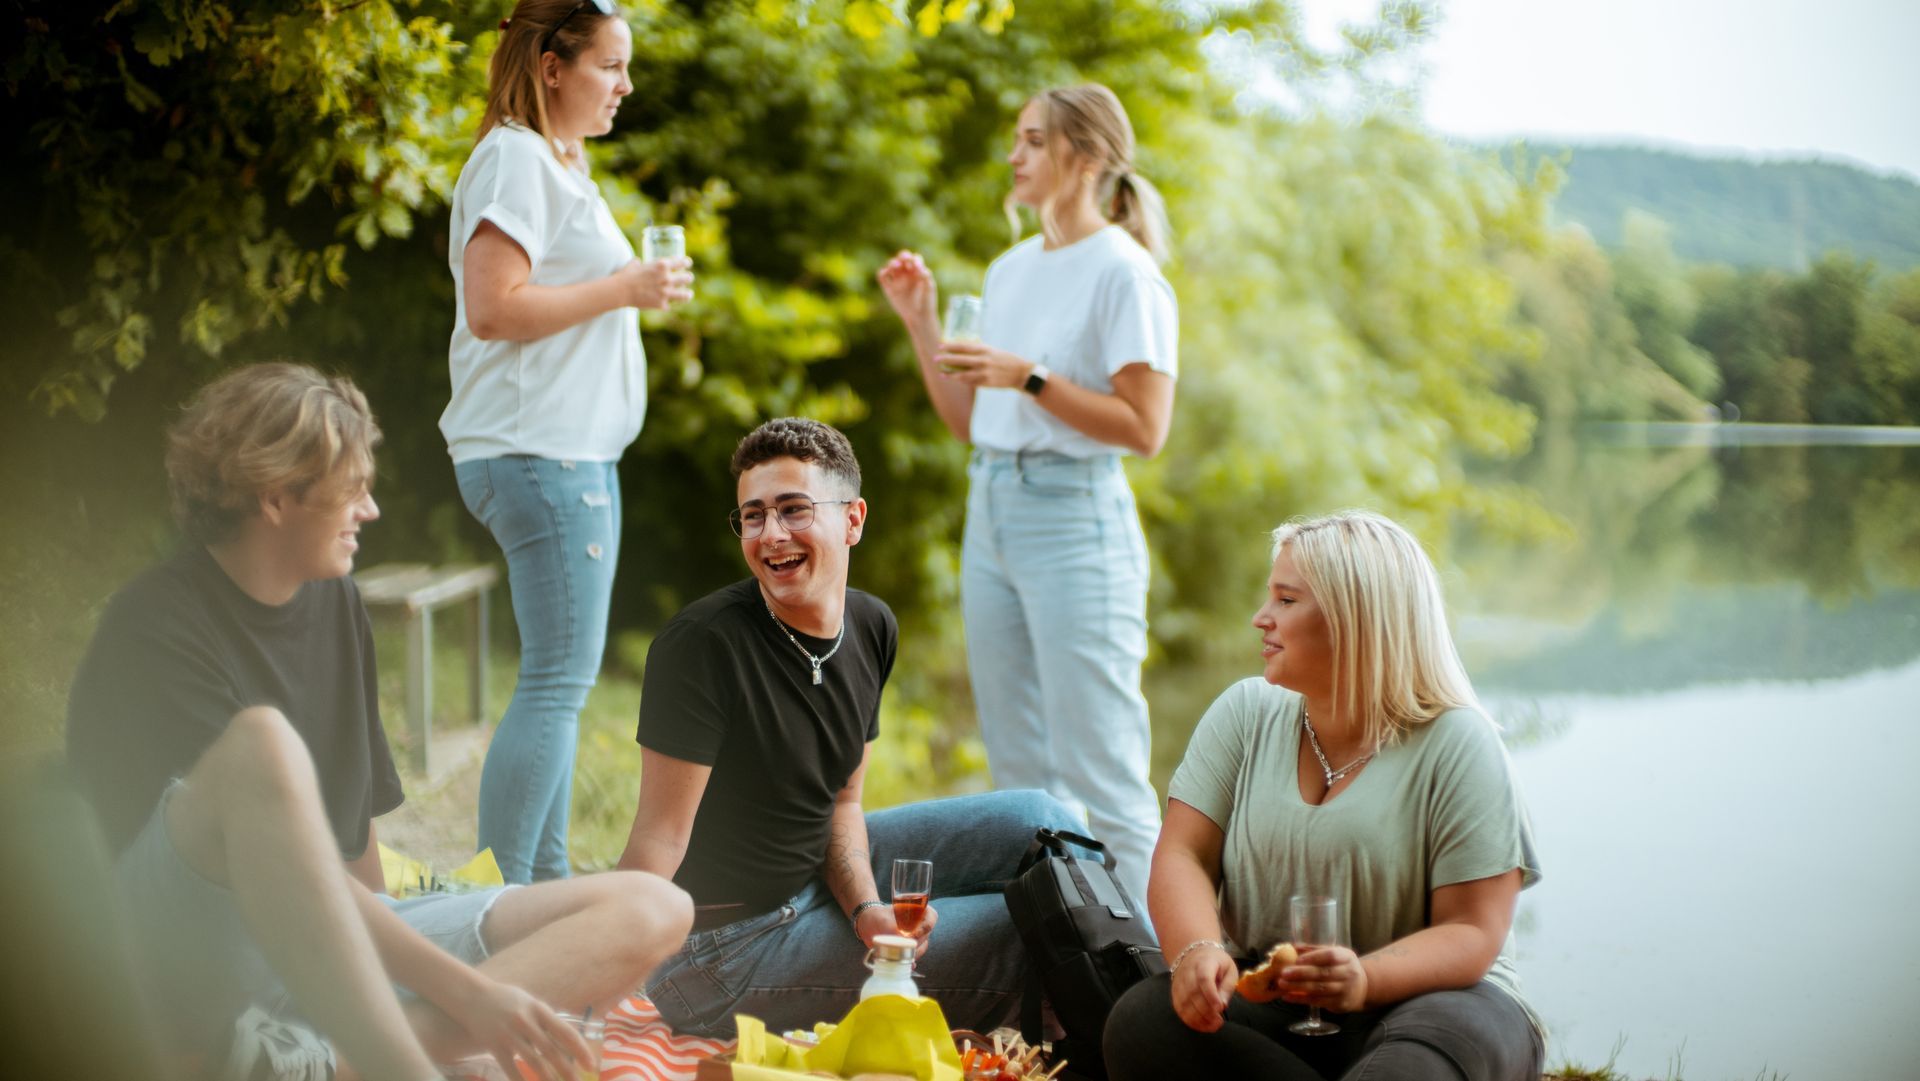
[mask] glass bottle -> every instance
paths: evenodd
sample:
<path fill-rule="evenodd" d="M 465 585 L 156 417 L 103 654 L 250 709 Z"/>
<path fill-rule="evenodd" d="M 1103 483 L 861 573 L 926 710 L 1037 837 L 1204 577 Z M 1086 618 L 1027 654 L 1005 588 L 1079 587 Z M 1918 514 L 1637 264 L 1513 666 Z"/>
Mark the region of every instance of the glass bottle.
<path fill-rule="evenodd" d="M 860 1001 L 879 995 L 892 994 L 914 999 L 921 997 L 914 979 L 913 964 L 917 941 L 904 935 L 875 935 L 865 963 L 874 973 L 865 982 L 859 994 Z"/>

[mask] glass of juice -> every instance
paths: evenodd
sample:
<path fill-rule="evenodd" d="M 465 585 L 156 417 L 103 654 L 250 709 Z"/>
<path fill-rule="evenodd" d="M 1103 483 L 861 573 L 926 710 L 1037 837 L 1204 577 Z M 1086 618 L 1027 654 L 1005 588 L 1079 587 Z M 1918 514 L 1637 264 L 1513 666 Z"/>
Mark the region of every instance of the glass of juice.
<path fill-rule="evenodd" d="M 917 933 L 925 916 L 931 888 L 932 861 L 913 859 L 896 859 L 892 866 L 892 905 L 899 930 L 902 934 L 911 936 Z"/>

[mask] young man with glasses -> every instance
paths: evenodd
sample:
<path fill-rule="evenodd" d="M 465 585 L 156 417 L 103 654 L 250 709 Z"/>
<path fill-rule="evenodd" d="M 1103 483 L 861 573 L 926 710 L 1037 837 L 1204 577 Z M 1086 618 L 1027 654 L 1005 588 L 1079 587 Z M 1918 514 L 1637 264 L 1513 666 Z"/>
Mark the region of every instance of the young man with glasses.
<path fill-rule="evenodd" d="M 858 463 L 844 434 L 815 420 L 771 420 L 742 439 L 731 462 L 738 488 L 731 520 L 751 576 L 694 602 L 668 623 L 648 653 L 637 739 L 643 749 L 640 803 L 620 866 L 671 877 L 695 899 L 694 934 L 657 970 L 646 991 L 667 1022 L 683 1033 L 731 1036 L 736 1012 L 751 1014 L 777 1030 L 838 1019 L 857 1002 L 866 950 L 876 935 L 902 933 L 879 885 L 896 858 L 931 859 L 935 900 L 913 935 L 920 940 L 919 985 L 957 1026 L 987 1031 L 1012 1015 L 1027 978 L 1026 959 L 1000 894 L 1039 827 L 1082 829 L 1058 800 L 1038 791 L 991 793 L 909 805 L 866 815 L 860 802 L 883 689 L 896 659 L 897 623 L 884 601 L 847 585 L 850 553 L 869 524 Z"/>

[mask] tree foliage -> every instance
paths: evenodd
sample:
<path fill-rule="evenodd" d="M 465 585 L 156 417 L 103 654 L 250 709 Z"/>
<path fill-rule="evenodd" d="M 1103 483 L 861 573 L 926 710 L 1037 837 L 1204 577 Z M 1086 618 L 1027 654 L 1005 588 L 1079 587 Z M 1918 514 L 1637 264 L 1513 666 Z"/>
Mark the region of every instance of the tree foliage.
<path fill-rule="evenodd" d="M 700 276 L 696 303 L 644 320 L 653 415 L 622 467 L 627 506 L 615 630 L 645 633 L 690 599 L 739 575 L 737 547 L 724 527 L 730 445 L 764 416 L 803 412 L 845 427 L 865 460 L 875 524 L 855 561 L 856 582 L 889 598 L 907 622 L 902 683 L 924 733 L 945 727 L 961 685 L 955 575 L 966 456 L 927 408 L 907 343 L 871 283 L 875 268 L 901 246 L 924 252 L 946 290 L 977 290 L 986 263 L 1012 239 L 1001 206 L 1011 119 L 1035 89 L 1092 78 L 1126 101 L 1141 142 L 1137 164 L 1169 197 L 1184 358 L 1172 440 L 1160 458 L 1131 467 L 1156 558 L 1151 624 L 1162 655 L 1208 652 L 1220 613 L 1243 608 L 1273 523 L 1292 513 L 1363 502 L 1409 519 L 1437 545 L 1458 513 L 1519 535 L 1551 528 L 1525 497 L 1472 483 L 1466 462 L 1520 451 L 1553 401 L 1571 418 L 1623 380 L 1618 413 L 1698 404 L 1661 359 L 1689 355 L 1643 338 L 1686 322 L 1670 259 L 1653 259 L 1625 294 L 1605 256 L 1546 230 L 1552 167 L 1506 165 L 1395 120 L 1393 93 L 1364 94 L 1376 66 L 1428 31 L 1427 5 L 1398 3 L 1326 54 L 1312 51 L 1290 4 L 1175 5 L 1146 0 L 882 3 L 860 0 L 644 0 L 623 9 L 636 34 L 635 92 L 592 154 L 596 177 L 623 228 L 682 222 Z M 214 368 L 286 355 L 352 374 L 369 392 L 387 433 L 379 492 L 386 520 L 369 535 L 367 559 L 493 557 L 493 547 L 460 506 L 434 422 L 447 396 L 447 193 L 468 150 L 501 3 L 125 0 L 110 6 L 25 4 L 26 35 L 6 47 L 8 194 L 24 211 L 0 230 L 0 276 L 13 335 L 5 362 L 12 491 L 31 510 L 1 535 L 10 583 L 33 591 L 49 631 L 35 680 L 61 686 L 98 599 L 165 544 L 155 446 L 168 409 Z M 1301 92 L 1297 114 L 1247 107 L 1236 79 L 1252 67 Z M 1860 324 L 1879 350 L 1899 347 L 1897 328 Z M 616 643 L 611 663 L 636 666 L 644 639 Z"/>

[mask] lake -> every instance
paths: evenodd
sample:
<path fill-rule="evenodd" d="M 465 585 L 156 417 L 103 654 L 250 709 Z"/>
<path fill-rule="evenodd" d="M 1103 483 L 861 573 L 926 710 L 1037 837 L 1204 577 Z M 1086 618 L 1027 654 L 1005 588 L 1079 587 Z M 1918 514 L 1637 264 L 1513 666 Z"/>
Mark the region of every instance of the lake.
<path fill-rule="evenodd" d="M 1771 430 L 1746 445 L 1702 445 L 1650 430 L 1641 442 L 1617 430 L 1515 474 L 1576 528 L 1554 545 L 1462 539 L 1454 596 L 1463 650 L 1487 704 L 1510 729 L 1513 756 L 1532 811 L 1546 877 L 1523 895 L 1517 928 L 1527 994 L 1554 1032 L 1549 1061 L 1615 1065 L 1630 1076 L 1712 1081 L 1780 1075 L 1801 1080 L 1920 1077 L 1920 927 L 1912 903 L 1920 893 L 1920 782 L 1920 450 L 1910 445 L 1801 446 Z"/>
<path fill-rule="evenodd" d="M 1551 529 L 1462 525 L 1437 543 L 1459 640 L 1476 685 L 1503 726 L 1532 813 L 1545 878 L 1522 896 L 1516 927 L 1525 992 L 1552 1029 L 1549 1064 L 1613 1065 L 1628 1077 L 1719 1081 L 1920 1078 L 1920 861 L 1914 831 L 1920 824 L 1920 430 L 1839 432 L 1685 425 L 1612 427 L 1542 444 L 1526 461 L 1475 477 L 1552 511 Z M 1258 672 L 1252 649 L 1230 668 L 1149 673 L 1156 725 L 1155 780 L 1163 788 L 1202 709 L 1231 680 Z M 1246 611 L 1219 622 L 1220 641 L 1252 643 L 1253 581 Z"/>

